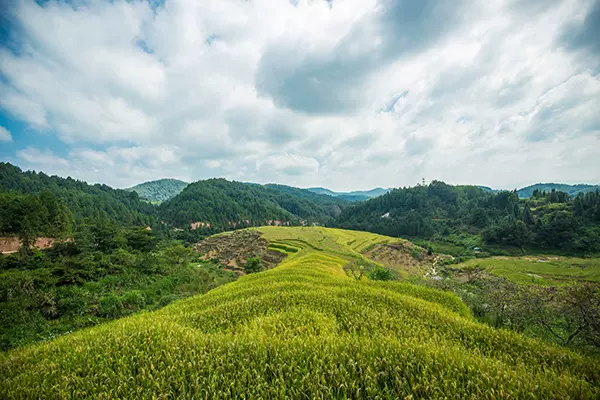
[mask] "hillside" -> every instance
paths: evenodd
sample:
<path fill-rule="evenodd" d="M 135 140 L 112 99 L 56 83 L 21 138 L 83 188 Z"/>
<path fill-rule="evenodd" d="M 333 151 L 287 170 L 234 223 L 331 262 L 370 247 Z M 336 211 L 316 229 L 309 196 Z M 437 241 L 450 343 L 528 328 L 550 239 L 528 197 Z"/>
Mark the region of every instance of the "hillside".
<path fill-rule="evenodd" d="M 600 195 L 593 191 L 573 198 L 562 192 L 538 193 L 534 199 L 519 199 L 515 191 L 487 192 L 476 186 L 451 186 L 437 180 L 428 185 L 409 188 L 395 189 L 384 195 L 346 208 L 336 220 L 336 227 L 361 230 L 394 236 L 435 239 L 460 238 L 463 244 L 471 248 L 485 244 L 523 250 L 527 247 L 539 249 L 591 253 L 600 251 Z"/>
<path fill-rule="evenodd" d="M 171 199 L 181 192 L 189 183 L 175 179 L 159 179 L 161 180 L 149 181 L 124 190 L 137 192 L 140 198 L 152 202 L 162 202 Z"/>
<path fill-rule="evenodd" d="M 393 189 L 376 188 L 366 191 L 337 192 L 332 191 L 328 189 L 320 187 L 314 187 L 306 189 L 307 190 L 316 193 L 336 197 L 351 202 L 362 201 L 377 197 L 382 195 L 388 192 Z"/>
<path fill-rule="evenodd" d="M 145 202 L 141 201 L 137 193 L 112 188 L 103 184 L 91 185 L 85 182 L 69 178 L 63 178 L 56 176 L 48 176 L 42 172 L 24 171 L 9 163 L 0 163 L 0 192 L 8 192 L 12 191 L 19 194 L 35 195 L 44 192 L 50 192 L 66 205 L 73 216 L 75 222 L 80 224 L 86 219 L 106 218 L 120 225 L 148 225 L 154 220 L 155 212 L 155 207 Z"/>
<path fill-rule="evenodd" d="M 568 193 L 572 197 L 589 192 L 594 192 L 600 189 L 600 185 L 578 184 L 574 185 L 554 183 L 538 183 L 517 190 L 517 193 L 520 198 L 530 198 L 535 190 L 546 192 L 551 192 L 552 190 L 564 192 Z"/>
<path fill-rule="evenodd" d="M 392 239 L 366 233 L 317 228 L 258 228 L 269 241 L 290 242 L 287 260 L 273 270 L 247 276 L 205 294 L 174 303 L 156 312 L 144 313 L 71 334 L 45 343 L 18 349 L 0 355 L 0 391 L 7 399 L 75 397 L 84 398 L 385 398 L 571 398 L 592 399 L 600 396 L 600 365 L 597 360 L 476 322 L 464 304 L 452 294 L 404 283 L 355 280 L 344 273 L 343 266 L 374 244 Z"/>
<path fill-rule="evenodd" d="M 180 194 L 162 204 L 159 209 L 161 219 L 175 226 L 184 227 L 196 222 L 209 224 L 212 229 L 221 230 L 244 226 L 258 226 L 271 223 L 276 224 L 309 224 L 315 222 L 322 224 L 332 221 L 340 212 L 344 202 L 327 196 L 316 195 L 305 190 L 278 185 L 262 185 L 228 181 L 224 179 L 211 179 L 191 183 Z"/>

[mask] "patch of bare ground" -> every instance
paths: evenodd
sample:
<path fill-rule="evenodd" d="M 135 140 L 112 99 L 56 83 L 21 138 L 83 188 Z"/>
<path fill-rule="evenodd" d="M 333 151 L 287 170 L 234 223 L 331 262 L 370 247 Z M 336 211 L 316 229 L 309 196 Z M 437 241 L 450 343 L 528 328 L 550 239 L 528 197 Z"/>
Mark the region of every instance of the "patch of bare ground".
<path fill-rule="evenodd" d="M 0 237 L 0 253 L 4 254 L 8 254 L 15 253 L 20 249 L 21 243 L 18 237 L 14 236 L 8 236 L 4 237 Z M 41 250 L 47 249 L 53 246 L 57 239 L 46 237 L 40 237 L 36 239 L 35 246 L 36 247 Z"/>
<path fill-rule="evenodd" d="M 224 235 L 212 236 L 195 245 L 194 248 L 198 251 L 204 254 L 201 258 L 206 260 L 211 259 L 218 259 L 225 269 L 234 272 L 239 275 L 245 274 L 244 270 L 244 266 L 248 258 L 259 257 L 263 265 L 268 269 L 273 268 L 279 264 L 286 256 L 285 254 L 268 248 L 269 242 L 261 236 L 261 233 L 256 231 L 241 230 L 236 231 L 229 235 Z"/>
<path fill-rule="evenodd" d="M 412 275 L 416 275 L 423 276 L 427 274 L 435 273 L 435 265 L 439 260 L 450 256 L 435 254 L 437 255 L 428 255 L 426 250 L 409 242 L 401 242 L 397 243 L 383 243 L 372 246 L 365 251 L 363 255 L 372 260 L 387 267 Z"/>

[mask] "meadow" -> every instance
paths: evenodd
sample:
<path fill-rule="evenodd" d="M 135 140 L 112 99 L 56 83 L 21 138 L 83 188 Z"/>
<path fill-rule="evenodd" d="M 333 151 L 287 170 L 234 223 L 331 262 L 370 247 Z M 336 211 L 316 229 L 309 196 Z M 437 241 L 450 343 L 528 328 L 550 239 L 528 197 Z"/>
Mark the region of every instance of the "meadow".
<path fill-rule="evenodd" d="M 457 268 L 464 270 L 472 270 L 477 268 L 499 277 L 507 278 L 516 283 L 523 284 L 551 284 L 556 285 L 569 284 L 575 281 L 584 281 L 600 283 L 600 257 L 583 258 L 541 255 L 539 256 L 505 257 L 504 256 L 476 259 L 472 259 L 456 265 Z"/>
<path fill-rule="evenodd" d="M 346 398 L 413 399 L 418 398 L 477 399 L 592 399 L 600 397 L 600 364 L 598 360 L 477 322 L 465 304 L 454 294 L 408 283 L 356 280 L 347 276 L 343 269 L 348 260 L 362 257 L 361 252 L 377 243 L 400 240 L 367 233 L 320 228 L 265 227 L 256 229 L 290 256 L 275 269 L 246 276 L 201 295 L 175 302 L 158 311 L 142 313 L 45 342 L 0 354 L 0 392 L 6 398 L 152 398 L 156 399 L 195 398 L 217 399 L 234 398 L 308 398 L 313 399 Z"/>

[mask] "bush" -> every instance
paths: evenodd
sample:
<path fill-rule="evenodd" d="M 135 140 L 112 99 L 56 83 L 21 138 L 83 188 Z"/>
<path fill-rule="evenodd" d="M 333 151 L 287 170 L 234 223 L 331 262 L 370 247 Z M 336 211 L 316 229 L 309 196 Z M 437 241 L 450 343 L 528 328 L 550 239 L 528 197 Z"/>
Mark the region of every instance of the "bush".
<path fill-rule="evenodd" d="M 394 280 L 395 277 L 393 271 L 387 268 L 386 268 L 378 266 L 369 272 L 368 277 L 370 280 L 387 281 Z"/>
<path fill-rule="evenodd" d="M 264 270 L 264 266 L 261 264 L 260 259 L 259 257 L 254 257 L 247 259 L 246 263 L 244 267 L 246 273 L 254 273 L 259 272 Z"/>
<path fill-rule="evenodd" d="M 111 318 L 115 318 L 121 316 L 123 312 L 123 304 L 120 297 L 114 294 L 110 294 L 100 298 L 100 302 L 99 315 L 102 317 Z"/>

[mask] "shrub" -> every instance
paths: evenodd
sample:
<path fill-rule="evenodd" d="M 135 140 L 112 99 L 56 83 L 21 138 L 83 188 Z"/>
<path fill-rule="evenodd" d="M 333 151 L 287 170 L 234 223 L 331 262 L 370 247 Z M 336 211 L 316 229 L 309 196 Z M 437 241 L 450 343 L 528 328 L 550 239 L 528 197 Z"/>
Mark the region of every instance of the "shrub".
<path fill-rule="evenodd" d="M 121 316 L 123 313 L 124 308 L 120 296 L 110 294 L 100 298 L 99 303 L 100 303 L 99 312 L 99 316 L 107 318 L 115 318 Z"/>
<path fill-rule="evenodd" d="M 248 259 L 247 259 L 246 263 L 244 266 L 245 271 L 248 273 L 254 273 L 259 272 L 264 270 L 264 266 L 261 264 L 260 259 L 259 257 L 253 257 Z"/>
<path fill-rule="evenodd" d="M 371 270 L 368 275 L 368 278 L 372 280 L 385 281 L 389 281 L 395 279 L 394 274 L 392 270 L 382 267 L 378 266 Z"/>

